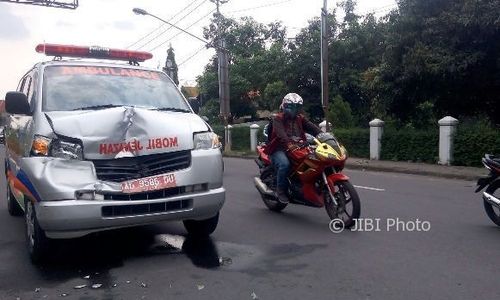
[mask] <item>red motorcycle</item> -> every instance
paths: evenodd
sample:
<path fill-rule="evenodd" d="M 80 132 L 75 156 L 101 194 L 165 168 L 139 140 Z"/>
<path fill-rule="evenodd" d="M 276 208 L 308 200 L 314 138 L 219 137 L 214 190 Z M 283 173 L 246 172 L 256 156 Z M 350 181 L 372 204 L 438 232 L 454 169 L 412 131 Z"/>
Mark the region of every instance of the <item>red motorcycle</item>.
<path fill-rule="evenodd" d="M 316 138 L 308 135 L 308 142 L 303 142 L 296 150 L 287 152 L 292 167 L 288 176 L 289 186 L 287 193 L 291 204 L 295 204 L 319 208 L 324 207 L 331 220 L 340 219 L 346 228 L 353 226 L 360 215 L 360 200 L 358 194 L 346 175 L 342 173 L 347 158 L 347 154 L 345 149 L 332 134 L 322 133 Z M 278 212 L 283 210 L 287 205 L 278 201 L 276 195 L 276 171 L 269 157 L 265 152 L 267 144 L 262 142 L 257 148 L 259 157 L 255 160 L 260 170 L 260 176 L 254 178 L 255 185 L 261 195 L 263 201 L 270 210 Z"/>
<path fill-rule="evenodd" d="M 489 175 L 478 180 L 477 185 L 476 193 L 486 188 L 486 189 L 483 193 L 483 202 L 484 208 L 488 216 L 496 225 L 500 226 L 500 157 L 496 157 L 492 155 L 486 154 L 482 160 L 483 165 L 490 171 Z"/>

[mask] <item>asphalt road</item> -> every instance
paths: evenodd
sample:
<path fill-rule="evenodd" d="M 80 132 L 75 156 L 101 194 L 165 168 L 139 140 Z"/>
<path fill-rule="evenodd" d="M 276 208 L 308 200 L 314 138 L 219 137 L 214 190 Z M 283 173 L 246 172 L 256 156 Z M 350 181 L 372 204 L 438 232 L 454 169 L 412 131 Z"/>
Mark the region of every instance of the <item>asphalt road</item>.
<path fill-rule="evenodd" d="M 0 203 L 0 299 L 60 299 L 66 294 L 65 299 L 426 299 L 499 299 L 500 293 L 498 261 L 500 257 L 500 229 L 490 222 L 483 210 L 479 195 L 473 193 L 474 182 L 385 173 L 346 171 L 354 184 L 374 189 L 358 188 L 362 203 L 362 218 L 380 218 L 379 231 L 331 233 L 328 226 L 329 220 L 324 210 L 290 205 L 281 215 L 266 210 L 251 180 L 258 170 L 253 161 L 228 158 L 226 162 L 225 183 L 227 198 L 217 230 L 210 241 L 200 242 L 185 239 L 185 231 L 180 223 L 169 223 L 110 232 L 70 241 L 59 242 L 49 263 L 36 267 L 29 262 L 24 245 L 24 219 L 8 216 L 5 200 Z M 403 222 L 420 220 L 430 222 L 430 231 L 402 231 L 403 226 L 386 228 L 389 218 L 398 218 Z M 0 187 L 2 195 L 6 192 L 3 178 Z M 91 289 L 91 284 L 103 284 L 98 289 Z M 73 288 L 80 285 L 88 285 L 80 289 Z"/>

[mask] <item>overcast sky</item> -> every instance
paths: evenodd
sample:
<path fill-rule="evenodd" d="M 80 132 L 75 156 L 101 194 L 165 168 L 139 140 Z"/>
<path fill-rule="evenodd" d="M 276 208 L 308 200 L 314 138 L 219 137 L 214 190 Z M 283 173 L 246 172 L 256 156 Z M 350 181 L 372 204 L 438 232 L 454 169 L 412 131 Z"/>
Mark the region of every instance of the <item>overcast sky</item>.
<path fill-rule="evenodd" d="M 168 20 L 191 3 L 189 7 L 171 21 L 184 29 L 196 22 L 188 31 L 201 37 L 203 27 L 209 24 L 212 11 L 216 6 L 208 0 L 79 0 L 80 6 L 75 10 L 60 9 L 0 2 L 0 96 L 2 100 L 7 91 L 16 89 L 18 81 L 23 74 L 38 61 L 51 59 L 35 52 L 35 46 L 41 42 L 80 45 L 96 45 L 114 48 L 127 48 L 151 51 L 155 57 L 143 65 L 155 68 L 165 63 L 166 51 L 170 42 L 175 50 L 181 84 L 193 84 L 197 75 L 201 74 L 204 67 L 214 53 L 212 49 L 202 50 L 190 60 L 186 60 L 194 54 L 203 46 L 201 42 L 185 34 L 181 34 L 174 28 L 168 29 L 168 25 L 157 29 L 163 24 L 148 16 L 140 16 L 132 14 L 132 8 L 140 7 L 151 13 Z M 320 15 L 323 0 L 231 0 L 220 8 L 224 15 L 233 17 L 252 16 L 258 21 L 265 23 L 281 20 L 288 29 L 288 36 L 292 37 L 313 18 Z M 358 13 L 363 14 L 373 11 L 380 15 L 395 6 L 395 0 L 358 0 Z M 332 9 L 336 1 L 329 0 L 328 4 Z M 153 31 L 151 35 L 137 43 L 143 37 Z"/>

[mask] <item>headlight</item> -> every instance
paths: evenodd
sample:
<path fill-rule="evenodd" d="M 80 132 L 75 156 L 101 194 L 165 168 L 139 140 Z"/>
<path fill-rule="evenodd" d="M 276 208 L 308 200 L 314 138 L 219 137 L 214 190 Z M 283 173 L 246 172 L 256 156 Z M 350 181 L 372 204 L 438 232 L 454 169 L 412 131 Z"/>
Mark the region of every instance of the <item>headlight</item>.
<path fill-rule="evenodd" d="M 83 160 L 83 150 L 81 145 L 77 143 L 60 140 L 56 139 L 51 142 L 49 154 L 53 157 L 68 159 L 74 159 Z"/>
<path fill-rule="evenodd" d="M 51 141 L 52 140 L 44 136 L 36 135 L 35 136 L 32 143 L 32 149 L 31 151 L 32 155 L 37 156 L 47 156 L 49 152 L 49 148 Z"/>
<path fill-rule="evenodd" d="M 74 159 L 83 160 L 83 152 L 82 145 L 71 141 L 67 141 L 58 139 L 51 139 L 47 137 L 39 135 L 35 135 L 33 140 L 31 153 L 35 156 L 48 156 L 66 159 Z"/>
<path fill-rule="evenodd" d="M 220 143 L 217 134 L 216 134 L 212 132 L 201 132 L 203 133 L 198 133 L 194 134 L 194 150 L 205 149 L 212 149 L 220 147 Z"/>

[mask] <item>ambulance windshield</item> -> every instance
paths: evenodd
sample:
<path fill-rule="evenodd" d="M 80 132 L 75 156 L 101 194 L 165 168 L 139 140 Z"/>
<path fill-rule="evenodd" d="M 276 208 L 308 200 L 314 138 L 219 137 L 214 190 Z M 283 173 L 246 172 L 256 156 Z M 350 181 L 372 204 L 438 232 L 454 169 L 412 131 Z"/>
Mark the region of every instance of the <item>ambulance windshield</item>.
<path fill-rule="evenodd" d="M 115 67 L 89 66 L 47 66 L 44 71 L 43 100 L 43 111 L 95 110 L 119 106 L 131 106 L 174 111 L 191 112 L 190 108 L 175 85 L 162 73 L 154 71 Z"/>

